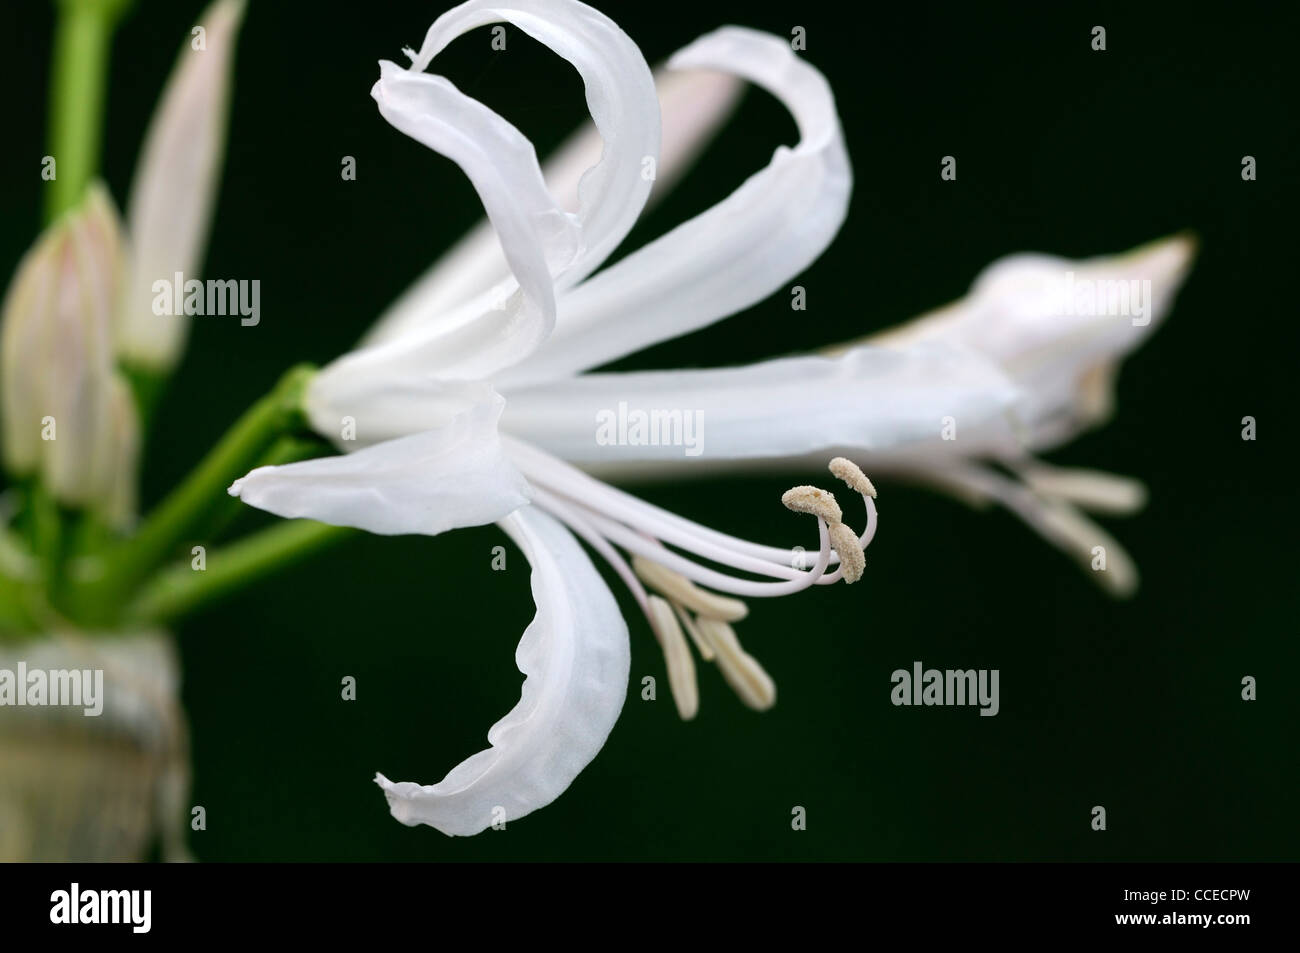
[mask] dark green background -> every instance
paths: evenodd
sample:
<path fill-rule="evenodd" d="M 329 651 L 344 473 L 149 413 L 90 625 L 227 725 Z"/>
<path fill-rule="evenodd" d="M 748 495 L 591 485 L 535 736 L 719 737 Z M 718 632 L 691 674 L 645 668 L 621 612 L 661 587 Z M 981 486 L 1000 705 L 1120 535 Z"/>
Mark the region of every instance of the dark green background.
<path fill-rule="evenodd" d="M 199 803 L 210 825 L 191 840 L 201 860 L 728 859 L 1293 859 L 1296 855 L 1294 693 L 1294 269 L 1294 71 L 1280 14 L 1225 4 L 1214 17 L 1051 4 L 978 9 L 710 1 L 606 5 L 653 62 L 720 23 L 809 32 L 807 56 L 835 88 L 857 179 L 850 218 L 837 242 L 802 279 L 811 303 L 798 343 L 807 349 L 864 334 L 960 296 L 983 265 L 1011 251 L 1038 250 L 1076 256 L 1118 251 L 1189 226 L 1200 234 L 1203 252 L 1168 324 L 1123 369 L 1117 420 L 1054 454 L 1052 460 L 1141 476 L 1153 495 L 1140 517 L 1107 523 L 1140 562 L 1144 588 L 1129 604 L 1109 601 L 1069 562 L 1001 511 L 980 514 L 916 488 L 881 484 L 882 523 L 864 583 L 759 604 L 738 632 L 778 681 L 780 703 L 764 716 L 743 709 L 712 670 L 701 668 L 702 713 L 692 725 L 676 720 L 653 637 L 632 617 L 633 681 L 655 674 L 665 692 L 652 704 L 633 693 L 604 751 L 557 803 L 500 831 L 460 840 L 392 821 L 371 774 L 431 783 L 484 744 L 485 731 L 519 696 L 514 647 L 532 612 L 523 560 L 491 573 L 494 526 L 437 538 L 363 538 L 241 595 L 180 627 Z M 252 2 L 241 40 L 229 151 L 206 275 L 262 280 L 262 325 L 200 319 L 148 448 L 147 496 L 155 499 L 290 362 L 329 360 L 481 213 L 472 190 L 455 168 L 387 126 L 368 97 L 379 60 L 418 43 L 441 3 L 278 3 Z M 8 272 L 38 225 L 51 15 L 43 2 L 6 9 L 0 260 Z M 457 41 L 437 68 L 519 124 L 544 154 L 584 115 L 576 73 L 514 29 L 505 54 L 490 52 L 486 29 Z M 122 203 L 149 112 L 197 11 L 190 3 L 141 2 L 115 43 L 105 142 L 104 176 Z M 793 123 L 767 95 L 754 92 L 688 180 L 634 231 L 629 248 L 710 205 L 793 138 Z M 788 342 L 790 312 L 780 294 L 725 323 L 622 362 L 627 367 L 725 364 L 771 356 Z M 821 474 L 648 488 L 652 501 L 748 536 L 780 536 L 782 489 Z M 1000 668 L 1002 714 L 890 706 L 889 673 L 918 659 L 935 666 Z M 958 157 L 958 182 L 939 182 L 939 158 Z M 1259 701 L 1240 701 L 1240 678 L 1258 677 Z M 1107 26 L 1108 51 L 1090 51 L 1090 27 Z M 1089 830 L 1093 804 L 1108 807 L 1108 831 Z M 1258 417 L 1259 440 L 1240 440 L 1241 416 Z M 339 700 L 342 676 L 358 678 L 358 701 Z M 1240 180 L 1244 154 L 1258 158 L 1259 181 Z M 358 180 L 340 181 L 341 156 L 357 157 Z M 791 806 L 807 808 L 808 831 L 791 831 Z"/>

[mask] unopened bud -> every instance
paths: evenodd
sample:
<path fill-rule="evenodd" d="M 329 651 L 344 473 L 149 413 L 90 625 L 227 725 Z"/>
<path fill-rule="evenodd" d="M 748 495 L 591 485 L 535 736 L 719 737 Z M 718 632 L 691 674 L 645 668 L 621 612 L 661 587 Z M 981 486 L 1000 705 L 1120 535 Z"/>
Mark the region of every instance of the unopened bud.
<path fill-rule="evenodd" d="M 215 0 L 196 21 L 205 28 L 204 50 L 197 49 L 186 39 L 146 134 L 132 186 L 127 215 L 132 252 L 116 327 L 117 354 L 124 363 L 158 373 L 171 369 L 179 358 L 190 322 L 184 315 L 156 314 L 151 305 L 157 293 L 153 283 L 180 275 L 193 279 L 202 260 L 222 162 L 236 38 L 246 6 L 245 0 Z"/>
<path fill-rule="evenodd" d="M 34 357 L 42 352 L 47 331 L 42 317 L 53 310 L 58 259 L 65 240 L 64 228 L 56 226 L 42 234 L 20 262 L 7 292 L 0 321 L 0 409 L 3 420 L 3 445 L 5 465 L 12 475 L 27 477 L 37 470 L 40 458 L 42 405 L 42 371 Z"/>
<path fill-rule="evenodd" d="M 112 307 L 116 301 L 122 265 L 121 229 L 117 214 L 103 187 L 93 184 L 81 206 L 51 226 L 22 261 L 5 302 L 0 345 L 4 381 L 0 408 L 3 412 L 5 463 L 16 476 L 39 474 L 59 502 L 75 507 L 101 502 L 110 478 L 110 462 L 113 455 L 112 396 L 114 374 L 111 334 Z"/>

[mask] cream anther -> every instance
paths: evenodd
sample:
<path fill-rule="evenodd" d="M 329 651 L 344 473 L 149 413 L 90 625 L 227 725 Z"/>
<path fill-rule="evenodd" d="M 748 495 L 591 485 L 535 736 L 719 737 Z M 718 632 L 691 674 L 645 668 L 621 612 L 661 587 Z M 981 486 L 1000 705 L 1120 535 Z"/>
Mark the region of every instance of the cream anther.
<path fill-rule="evenodd" d="M 635 555 L 632 562 L 633 569 L 645 584 L 668 599 L 694 611 L 700 618 L 713 618 L 728 622 L 738 621 L 746 617 L 748 609 L 745 603 L 739 600 L 718 595 L 700 588 L 680 574 L 640 555 Z"/>
<path fill-rule="evenodd" d="M 702 633 L 710 642 L 716 652 L 717 664 L 727 682 L 746 706 L 761 711 L 771 708 L 776 701 L 776 689 L 774 681 L 758 662 L 742 648 L 731 626 L 724 622 L 712 619 L 699 619 L 699 625 Z"/>
<path fill-rule="evenodd" d="M 665 657 L 670 689 L 680 717 L 688 721 L 697 716 L 699 699 L 694 662 L 684 635 L 672 608 L 666 601 L 658 596 L 650 595 L 648 599 L 648 615 Z"/>
<path fill-rule="evenodd" d="M 865 556 L 862 550 L 859 537 L 850 527 L 842 523 L 837 523 L 829 527 L 831 543 L 839 557 L 844 580 L 849 585 L 861 579 L 865 569 Z"/>
<path fill-rule="evenodd" d="M 782 503 L 792 511 L 815 515 L 832 525 L 842 522 L 843 514 L 833 494 L 814 486 L 804 485 L 791 488 L 782 495 Z"/>
<path fill-rule="evenodd" d="M 875 498 L 877 494 L 875 488 L 859 467 L 851 461 L 843 457 L 835 457 L 829 463 L 830 472 L 858 493 L 871 498 Z"/>
<path fill-rule="evenodd" d="M 713 660 L 715 655 L 711 645 L 701 632 L 695 620 L 685 608 L 676 602 L 672 606 L 683 628 L 703 660 L 707 662 Z"/>

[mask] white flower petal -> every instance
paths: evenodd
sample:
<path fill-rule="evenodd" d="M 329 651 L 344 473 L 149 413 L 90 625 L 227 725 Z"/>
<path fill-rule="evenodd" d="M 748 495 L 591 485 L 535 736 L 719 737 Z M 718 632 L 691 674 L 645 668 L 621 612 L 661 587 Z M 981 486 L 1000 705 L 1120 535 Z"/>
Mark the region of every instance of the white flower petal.
<path fill-rule="evenodd" d="M 451 311 L 509 276 L 509 268 L 491 223 L 483 220 L 434 264 L 388 308 L 362 339 L 365 345 L 381 343 Z M 648 205 L 667 193 L 731 113 L 743 89 L 743 83 L 733 75 L 707 70 L 670 70 L 660 67 L 654 74 L 662 121 L 662 144 L 657 170 Z M 562 208 L 571 211 L 578 209 L 578 184 L 583 174 L 599 160 L 605 145 L 594 125 L 588 122 L 544 162 L 543 173 L 547 186 Z"/>
<path fill-rule="evenodd" d="M 384 535 L 413 534 L 435 535 L 447 530 L 493 522 L 528 502 L 530 492 L 525 480 L 505 458 L 496 428 L 503 403 L 499 397 L 470 407 L 442 427 L 368 447 L 349 454 L 256 469 L 234 483 L 228 492 L 249 504 L 287 518 L 307 518 Z"/>
<path fill-rule="evenodd" d="M 556 282 L 562 287 L 576 283 L 597 267 L 629 232 L 649 195 L 652 179 L 642 174 L 645 159 L 657 161 L 660 141 L 660 118 L 653 77 L 638 47 L 613 21 L 596 9 L 574 0 L 470 0 L 443 14 L 430 28 L 411 68 L 421 72 L 453 39 L 476 27 L 503 21 L 511 23 L 570 62 L 583 78 L 589 112 L 605 146 L 599 160 L 582 176 L 577 191 L 584 248 L 576 261 Z"/>
<path fill-rule="evenodd" d="M 660 67 L 654 73 L 661 118 L 661 148 L 655 178 L 648 202 L 652 204 L 668 193 L 732 113 L 745 89 L 744 81 L 733 74 L 710 69 L 690 69 L 680 66 L 674 68 Z M 599 143 L 591 136 L 587 147 L 593 151 Z M 579 149 L 575 142 L 574 153 Z"/>
<path fill-rule="evenodd" d="M 1196 243 L 1187 235 L 1174 235 L 1123 253 L 1074 261 L 1053 255 L 1024 253 L 1004 257 L 986 267 L 974 281 L 968 300 L 971 309 L 951 332 L 969 346 L 991 356 L 1006 367 L 1044 363 L 1045 351 L 1054 357 L 1070 357 L 1084 365 L 1097 355 L 1116 359 L 1136 349 L 1165 316 L 1191 265 Z M 1086 306 L 1085 287 L 1100 293 L 1091 309 Z M 1067 294 L 1074 299 L 1071 308 L 1064 305 Z M 1120 300 L 1120 291 L 1135 293 Z M 1143 283 L 1150 284 L 1149 299 Z M 1116 300 L 1107 301 L 1113 291 Z"/>
<path fill-rule="evenodd" d="M 998 424 L 1020 395 L 997 369 L 975 354 L 941 346 L 919 346 L 906 350 L 861 347 L 835 358 L 805 357 L 779 359 L 735 368 L 592 374 L 510 391 L 501 429 L 573 463 L 606 465 L 627 462 L 708 460 L 795 456 L 844 446 L 877 453 L 940 438 L 944 417 L 952 416 L 973 433 L 979 425 Z M 609 442 L 599 429 L 600 420 L 617 420 L 621 413 L 676 413 L 681 439 L 653 446 L 630 437 Z M 688 455 L 687 439 L 699 438 L 699 454 Z M 695 437 L 684 429 L 692 421 Z"/>
<path fill-rule="evenodd" d="M 237 34 L 245 8 L 245 0 L 216 0 L 196 21 L 205 29 L 205 49 L 195 50 L 187 38 L 152 120 L 139 157 L 127 214 L 127 229 L 132 248 L 116 332 L 116 350 L 126 362 L 154 370 L 165 370 L 175 363 L 184 344 L 190 319 L 183 315 L 154 315 L 152 283 L 164 279 L 171 282 L 178 271 L 187 280 L 197 277 L 215 197 L 223 154 L 231 74 Z"/>
<path fill-rule="evenodd" d="M 526 506 L 500 523 L 532 565 L 532 590 L 538 613 L 523 635 L 516 654 L 518 669 L 526 675 L 519 703 L 488 731 L 490 747 L 463 761 L 434 786 L 392 781 L 377 774 L 394 817 L 406 825 L 428 824 L 448 835 L 472 835 L 499 821 L 512 822 L 555 800 L 594 758 L 604 744 L 622 708 L 626 696 L 630 657 L 627 629 L 614 598 L 585 553 L 568 530 L 539 509 Z"/>
<path fill-rule="evenodd" d="M 487 303 L 477 299 L 455 316 L 444 315 L 400 337 L 345 355 L 321 370 L 311 385 L 316 402 L 354 416 L 377 416 L 396 394 L 427 389 L 430 380 L 476 380 L 530 352 L 549 332 L 555 316 L 553 273 L 566 267 L 578 253 L 581 242 L 577 221 L 557 207 L 545 187 L 532 145 L 514 126 L 440 77 L 409 71 L 385 61 L 372 93 L 384 117 L 398 129 L 456 162 L 470 179 L 482 201 L 512 275 L 495 288 L 501 300 Z"/>
<path fill-rule="evenodd" d="M 309 383 L 304 399 L 304 410 L 314 430 L 334 443 L 341 452 L 353 452 L 374 444 L 444 427 L 462 414 L 481 404 L 499 399 L 492 386 L 480 381 L 458 381 L 417 374 L 403 375 L 361 375 L 348 373 L 328 374 L 320 372 Z"/>
<path fill-rule="evenodd" d="M 570 266 L 582 244 L 578 223 L 555 204 L 543 181 L 532 144 L 516 128 L 487 107 L 460 92 L 444 78 L 404 69 L 384 60 L 381 64 L 381 77 L 372 90 L 382 115 L 396 128 L 457 163 L 470 179 L 484 206 L 513 275 L 454 315 L 446 315 L 385 344 L 346 355 L 327 370 L 327 376 L 439 373 L 464 379 L 477 378 L 530 352 L 549 334 L 555 315 L 553 275 Z"/>
<path fill-rule="evenodd" d="M 790 109 L 798 126 L 801 140 L 793 149 L 780 147 L 767 167 L 750 178 L 727 199 L 562 296 L 555 334 L 524 364 L 512 369 L 505 379 L 514 385 L 553 379 L 600 365 L 655 343 L 693 331 L 735 313 L 767 297 L 809 266 L 831 242 L 846 215 L 853 177 L 831 91 L 822 74 L 794 54 L 786 40 L 747 29 L 727 26 L 698 40 L 671 58 L 673 68 L 705 68 L 728 71 L 768 89 Z"/>
<path fill-rule="evenodd" d="M 529 355 L 550 333 L 555 319 L 554 288 L 574 283 L 598 266 L 630 229 L 643 206 L 652 182 L 641 174 L 643 160 L 658 157 L 659 117 L 652 76 L 635 44 L 610 19 L 584 4 L 559 0 L 469 0 L 440 17 L 430 29 L 409 71 L 385 61 L 373 93 L 385 118 L 397 128 L 456 162 L 474 183 L 513 275 L 446 312 L 423 316 L 405 333 L 343 357 L 321 372 L 320 388 L 351 388 L 350 378 L 382 378 L 404 388 L 411 379 L 481 380 Z M 504 118 L 456 89 L 448 80 L 421 72 L 449 42 L 470 29 L 503 20 L 512 23 L 572 63 L 584 79 L 589 110 L 606 146 L 599 161 L 581 178 L 577 215 L 564 213 L 546 187 L 530 141 Z"/>

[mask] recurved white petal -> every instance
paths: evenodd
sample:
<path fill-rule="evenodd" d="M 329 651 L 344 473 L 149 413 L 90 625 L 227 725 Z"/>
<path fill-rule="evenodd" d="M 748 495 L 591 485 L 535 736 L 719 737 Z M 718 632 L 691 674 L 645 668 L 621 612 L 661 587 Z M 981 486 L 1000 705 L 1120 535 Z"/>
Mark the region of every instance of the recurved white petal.
<path fill-rule="evenodd" d="M 375 780 L 383 789 L 394 817 L 406 825 L 428 824 L 448 835 L 472 835 L 497 821 L 512 822 L 555 800 L 594 758 L 607 739 L 626 697 L 630 658 L 627 629 L 614 598 L 573 536 L 550 516 L 531 506 L 506 517 L 500 524 L 522 550 L 532 567 L 532 590 L 538 613 L 523 635 L 516 654 L 517 667 L 525 676 L 519 703 L 488 731 L 489 747 L 456 766 L 436 785 L 394 782 L 378 773 Z"/>
<path fill-rule="evenodd" d="M 653 77 L 638 47 L 607 15 L 577 0 L 468 0 L 439 17 L 429 30 L 410 68 L 420 72 L 455 38 L 476 27 L 503 21 L 511 23 L 570 62 L 583 78 L 589 114 L 605 146 L 597 161 L 581 177 L 577 188 L 578 216 L 584 244 L 579 256 L 556 281 L 561 288 L 576 283 L 601 264 L 631 228 L 644 205 L 654 179 L 645 173 L 646 161 L 657 162 L 660 142 L 660 117 Z"/>
<path fill-rule="evenodd" d="M 196 49 L 188 36 L 150 124 L 137 164 L 126 218 L 132 252 L 117 321 L 116 346 L 119 355 L 131 364 L 162 371 L 174 364 L 183 346 L 189 319 L 183 315 L 155 315 L 152 308 L 155 280 L 173 281 L 179 271 L 186 280 L 198 277 L 223 155 L 231 73 L 237 34 L 245 8 L 245 0 L 216 0 L 195 22 L 204 29 L 204 49 Z"/>
<path fill-rule="evenodd" d="M 648 202 L 652 204 L 666 195 L 709 143 L 721 126 L 731 115 L 745 88 L 745 83 L 734 74 L 710 69 L 669 68 L 661 65 L 655 72 L 655 81 L 661 116 L 661 148 L 655 178 Z M 587 148 L 594 152 L 600 145 L 597 137 L 589 135 Z M 574 153 L 579 148 L 574 142 Z"/>
<path fill-rule="evenodd" d="M 858 347 L 835 358 L 811 357 L 784 358 L 735 368 L 589 374 L 509 392 L 502 430 L 581 466 L 656 461 L 681 465 L 726 459 L 797 456 L 838 447 L 881 453 L 940 437 L 945 417 L 953 417 L 972 433 L 983 424 L 1000 424 L 1020 393 L 992 364 L 969 352 L 934 344 L 905 349 Z"/>
<path fill-rule="evenodd" d="M 509 276 L 509 268 L 491 223 L 485 220 L 475 227 L 432 266 L 388 308 L 362 339 L 365 346 L 379 343 L 448 313 Z M 661 66 L 654 74 L 662 121 L 662 144 L 657 170 L 647 207 L 669 191 L 731 113 L 744 87 L 738 77 L 710 70 L 671 70 Z M 599 161 L 605 144 L 593 123 L 587 122 L 544 163 L 542 171 L 549 190 L 562 208 L 572 212 L 578 209 L 578 185 L 584 173 Z"/>
<path fill-rule="evenodd" d="M 286 518 L 308 518 L 335 525 L 352 527 L 383 535 L 417 534 L 434 535 L 450 529 L 494 522 L 528 502 L 530 491 L 526 482 L 504 455 L 496 429 L 502 403 L 499 397 L 467 409 L 440 428 L 381 443 L 348 454 L 256 469 L 230 486 L 229 493 L 254 506 Z"/>
<path fill-rule="evenodd" d="M 323 371 L 318 386 L 348 388 L 348 377 L 381 377 L 399 382 L 412 379 L 481 380 L 529 355 L 551 332 L 555 316 L 554 290 L 575 283 L 600 264 L 633 225 L 653 182 L 641 173 L 644 160 L 654 163 L 659 150 L 659 117 L 652 77 L 636 45 L 605 15 L 573 0 L 470 0 L 437 18 L 408 71 L 385 61 L 373 93 L 385 118 L 401 131 L 454 160 L 471 179 L 485 207 L 513 275 L 444 312 L 424 315 L 401 334 L 345 356 Z M 589 110 L 606 146 L 599 160 L 582 178 L 578 186 L 579 208 L 575 216 L 563 211 L 547 188 L 530 142 L 513 125 L 442 78 L 421 72 L 450 41 L 472 28 L 505 20 L 569 59 L 583 77 Z"/>
<path fill-rule="evenodd" d="M 794 54 L 786 40 L 748 29 L 728 26 L 703 37 L 673 56 L 671 67 L 728 71 L 769 90 L 791 110 L 801 137 L 795 148 L 779 147 L 770 163 L 719 204 L 605 270 L 563 297 L 555 333 L 526 363 L 511 369 L 506 379 L 513 385 L 549 380 L 597 366 L 656 343 L 701 328 L 764 299 L 810 265 L 830 243 L 845 217 L 852 185 L 852 175 L 831 90 L 821 73 Z"/>
<path fill-rule="evenodd" d="M 399 130 L 454 161 L 466 173 L 483 203 L 512 275 L 453 314 L 445 314 L 384 343 L 347 354 L 324 369 L 313 386 L 319 391 L 348 391 L 379 379 L 408 387 L 410 381 L 430 378 L 475 380 L 515 361 L 535 348 L 550 332 L 555 314 L 553 276 L 568 267 L 580 251 L 582 238 L 577 220 L 558 207 L 545 187 L 532 144 L 516 128 L 481 103 L 461 93 L 445 78 L 408 70 L 385 60 L 372 93 L 383 116 Z"/>

